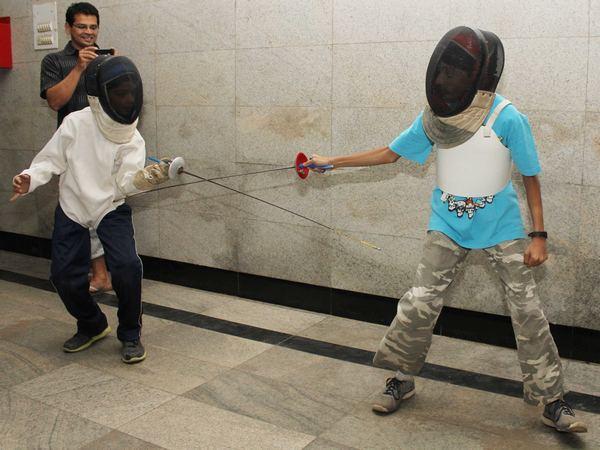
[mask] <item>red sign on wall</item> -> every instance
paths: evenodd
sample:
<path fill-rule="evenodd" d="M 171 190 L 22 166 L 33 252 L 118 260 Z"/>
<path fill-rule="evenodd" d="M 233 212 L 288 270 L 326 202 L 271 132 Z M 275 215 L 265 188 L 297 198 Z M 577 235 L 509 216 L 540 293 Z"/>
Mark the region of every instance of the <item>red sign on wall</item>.
<path fill-rule="evenodd" d="M 12 49 L 11 36 L 10 17 L 0 17 L 0 69 L 12 69 Z"/>

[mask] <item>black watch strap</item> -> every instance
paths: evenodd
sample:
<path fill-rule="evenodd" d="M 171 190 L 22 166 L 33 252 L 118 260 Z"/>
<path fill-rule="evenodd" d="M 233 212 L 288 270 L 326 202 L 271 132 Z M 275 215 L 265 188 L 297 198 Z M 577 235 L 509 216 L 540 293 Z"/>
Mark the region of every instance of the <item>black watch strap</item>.
<path fill-rule="evenodd" d="M 528 235 L 530 238 L 539 237 L 546 239 L 548 238 L 548 233 L 545 231 L 533 231 L 528 234 Z"/>

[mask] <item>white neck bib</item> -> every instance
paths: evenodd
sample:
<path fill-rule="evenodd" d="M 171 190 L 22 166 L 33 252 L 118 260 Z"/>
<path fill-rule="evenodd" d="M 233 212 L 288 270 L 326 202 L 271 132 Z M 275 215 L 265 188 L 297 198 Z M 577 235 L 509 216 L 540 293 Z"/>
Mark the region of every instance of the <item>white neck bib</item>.
<path fill-rule="evenodd" d="M 99 101 L 99 97 L 88 96 L 88 102 L 97 124 L 103 136 L 113 143 L 122 144 L 130 142 L 134 135 L 138 122 L 138 118 L 133 123 L 128 125 L 119 123 L 110 118 L 103 109 Z"/>

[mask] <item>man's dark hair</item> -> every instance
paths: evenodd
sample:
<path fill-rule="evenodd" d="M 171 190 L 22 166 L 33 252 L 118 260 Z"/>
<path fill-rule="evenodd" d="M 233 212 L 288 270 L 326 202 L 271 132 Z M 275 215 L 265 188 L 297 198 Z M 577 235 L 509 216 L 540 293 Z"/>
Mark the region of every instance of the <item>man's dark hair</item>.
<path fill-rule="evenodd" d="M 92 15 L 97 18 L 97 24 L 99 25 L 100 20 L 99 17 L 99 13 L 96 7 L 89 3 L 85 2 L 78 2 L 70 5 L 66 12 L 66 22 L 70 25 L 68 26 L 73 26 L 76 14 Z"/>

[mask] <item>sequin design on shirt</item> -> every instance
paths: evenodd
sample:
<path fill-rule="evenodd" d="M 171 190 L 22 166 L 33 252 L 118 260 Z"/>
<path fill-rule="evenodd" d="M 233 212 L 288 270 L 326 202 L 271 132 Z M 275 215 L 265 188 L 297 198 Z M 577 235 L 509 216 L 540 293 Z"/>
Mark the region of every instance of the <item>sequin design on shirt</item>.
<path fill-rule="evenodd" d="M 462 199 L 457 199 L 454 195 L 444 192 L 442 192 L 441 201 L 448 204 L 448 211 L 455 212 L 458 218 L 462 218 L 466 212 L 467 219 L 472 219 L 478 209 L 484 208 L 488 204 L 492 204 L 495 195 L 491 195 L 479 198 L 475 197 L 469 197 Z"/>

